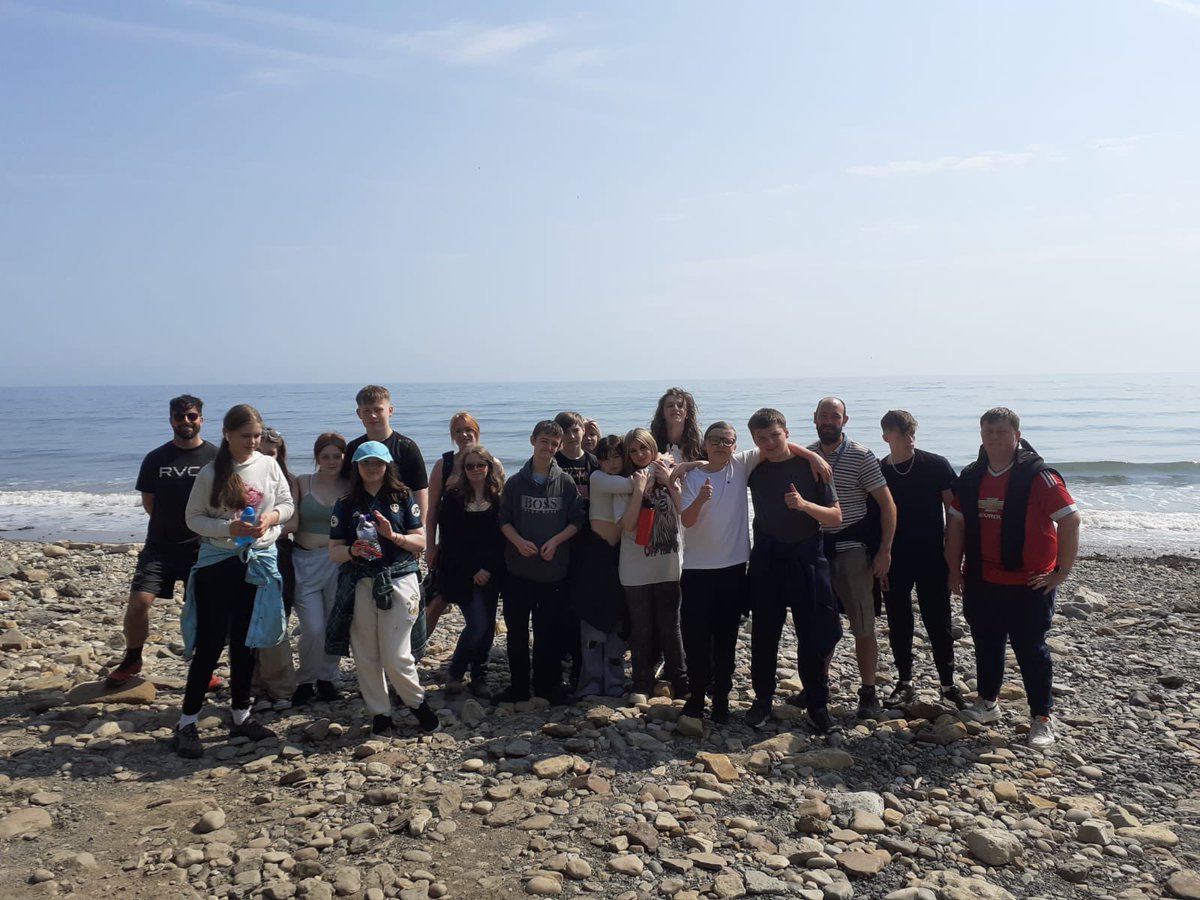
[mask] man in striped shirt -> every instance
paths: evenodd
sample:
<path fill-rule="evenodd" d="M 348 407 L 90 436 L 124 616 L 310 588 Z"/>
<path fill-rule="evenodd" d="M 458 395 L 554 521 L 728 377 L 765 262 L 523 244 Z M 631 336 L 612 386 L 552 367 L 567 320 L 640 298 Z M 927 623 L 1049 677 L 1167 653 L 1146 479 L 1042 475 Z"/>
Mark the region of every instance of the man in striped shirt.
<path fill-rule="evenodd" d="M 849 420 L 844 401 L 831 395 L 822 399 L 817 406 L 814 419 L 819 440 L 808 448 L 821 452 L 833 470 L 835 487 L 842 509 L 842 524 L 835 528 L 822 527 L 826 534 L 826 553 L 832 568 L 834 589 L 847 615 L 855 642 L 855 653 L 861 679 L 857 715 L 859 719 L 876 719 L 882 714 L 875 683 L 878 660 L 878 642 L 875 632 L 875 579 L 885 582 L 891 563 L 891 550 L 896 524 L 896 508 L 877 459 L 869 448 L 844 436 L 843 430 Z M 868 494 L 880 508 L 878 526 L 868 514 Z"/>

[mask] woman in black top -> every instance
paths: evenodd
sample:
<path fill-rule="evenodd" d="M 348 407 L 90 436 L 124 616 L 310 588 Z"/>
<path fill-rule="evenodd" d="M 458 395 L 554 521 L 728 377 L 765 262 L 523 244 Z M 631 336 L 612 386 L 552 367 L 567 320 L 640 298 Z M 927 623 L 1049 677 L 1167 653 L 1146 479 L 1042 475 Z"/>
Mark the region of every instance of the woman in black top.
<path fill-rule="evenodd" d="M 447 601 L 460 606 L 465 622 L 449 667 L 447 692 L 462 691 L 464 675 L 469 667 L 471 672 L 470 690 L 478 697 L 491 697 L 487 685 L 487 660 L 493 640 L 505 541 L 498 523 L 499 502 L 505 479 L 498 463 L 487 449 L 476 444 L 463 449 L 461 458 L 462 478 L 457 487 L 445 494 L 440 510 L 441 545 L 439 572 L 441 591 Z"/>

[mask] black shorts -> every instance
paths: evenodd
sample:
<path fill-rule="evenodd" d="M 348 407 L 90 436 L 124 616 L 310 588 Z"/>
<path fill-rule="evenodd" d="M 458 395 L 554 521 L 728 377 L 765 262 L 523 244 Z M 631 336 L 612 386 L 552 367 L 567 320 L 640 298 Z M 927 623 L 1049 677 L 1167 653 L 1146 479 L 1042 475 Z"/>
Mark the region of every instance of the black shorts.
<path fill-rule="evenodd" d="M 139 553 L 130 591 L 151 593 L 161 599 L 171 599 L 174 595 L 176 581 L 183 581 L 185 585 L 198 554 L 198 548 L 191 547 L 182 549 L 166 548 L 147 545 Z"/>

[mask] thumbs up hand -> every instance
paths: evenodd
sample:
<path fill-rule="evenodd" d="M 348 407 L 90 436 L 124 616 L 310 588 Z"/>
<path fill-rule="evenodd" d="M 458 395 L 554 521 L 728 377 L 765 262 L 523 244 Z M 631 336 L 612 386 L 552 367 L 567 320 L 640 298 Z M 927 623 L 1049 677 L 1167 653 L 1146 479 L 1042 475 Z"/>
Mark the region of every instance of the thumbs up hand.
<path fill-rule="evenodd" d="M 784 494 L 785 505 L 790 509 L 802 512 L 807 508 L 808 502 L 800 494 L 794 483 L 790 483 L 788 492 Z"/>
<path fill-rule="evenodd" d="M 697 499 L 703 502 L 707 502 L 712 499 L 713 493 L 712 483 L 710 478 L 706 478 L 704 484 L 700 490 Z"/>

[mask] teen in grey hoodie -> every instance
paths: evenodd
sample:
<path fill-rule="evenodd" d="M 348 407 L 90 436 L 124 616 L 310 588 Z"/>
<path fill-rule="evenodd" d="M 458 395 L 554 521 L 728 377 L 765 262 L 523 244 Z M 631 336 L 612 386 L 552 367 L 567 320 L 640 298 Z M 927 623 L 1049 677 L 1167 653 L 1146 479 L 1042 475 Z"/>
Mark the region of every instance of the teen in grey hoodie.
<path fill-rule="evenodd" d="M 533 687 L 536 694 L 556 703 L 568 703 L 568 695 L 562 683 L 561 662 L 567 609 L 563 590 L 567 574 L 570 540 L 586 522 L 586 506 L 571 477 L 553 460 L 561 444 L 562 428 L 550 419 L 536 424 L 530 439 L 534 454 L 521 470 L 506 482 L 499 509 L 500 528 L 508 542 L 504 552 L 507 570 L 503 592 L 503 604 L 511 685 L 496 698 L 496 702 L 518 702 L 530 698 L 529 625 L 532 616 L 533 636 Z"/>

